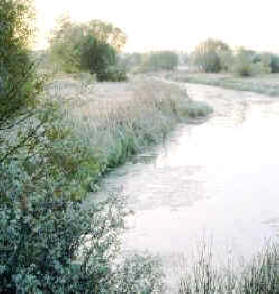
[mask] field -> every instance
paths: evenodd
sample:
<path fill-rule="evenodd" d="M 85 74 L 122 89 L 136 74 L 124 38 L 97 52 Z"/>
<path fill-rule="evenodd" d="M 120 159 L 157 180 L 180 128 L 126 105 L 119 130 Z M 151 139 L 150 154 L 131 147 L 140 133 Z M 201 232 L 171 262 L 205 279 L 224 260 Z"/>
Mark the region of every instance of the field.
<path fill-rule="evenodd" d="M 194 83 L 210 85 L 219 86 L 230 89 L 238 90 L 243 91 L 250 91 L 265 94 L 269 96 L 279 96 L 279 74 L 272 74 L 262 75 L 251 77 L 240 77 L 230 74 L 218 74 L 192 73 L 188 73 L 184 71 L 177 71 L 172 74 L 168 74 L 166 77 L 173 80 L 180 82 Z"/>

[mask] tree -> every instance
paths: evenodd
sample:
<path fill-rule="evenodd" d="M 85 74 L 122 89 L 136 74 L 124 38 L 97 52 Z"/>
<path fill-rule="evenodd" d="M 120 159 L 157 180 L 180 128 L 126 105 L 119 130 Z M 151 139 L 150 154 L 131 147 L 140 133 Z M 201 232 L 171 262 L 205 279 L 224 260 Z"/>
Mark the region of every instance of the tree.
<path fill-rule="evenodd" d="M 107 76 L 108 69 L 116 64 L 116 53 L 113 47 L 107 43 L 101 43 L 98 39 L 93 37 L 92 35 L 88 35 L 88 36 L 84 38 L 82 46 L 81 58 L 80 65 L 82 69 L 89 70 L 91 74 L 96 74 L 98 80 L 100 81 L 109 80 L 109 76 Z"/>
<path fill-rule="evenodd" d="M 25 0 L 0 0 L 0 128 L 9 126 L 11 120 L 17 116 L 26 114 L 28 108 L 36 103 L 36 95 L 40 89 L 40 83 L 35 73 L 34 66 L 29 57 L 29 50 L 32 39 L 32 18 L 33 14 L 32 5 L 32 1 Z"/>
<path fill-rule="evenodd" d="M 279 55 L 269 52 L 261 52 L 263 53 L 259 53 L 255 56 L 257 57 L 256 61 L 261 61 L 266 67 L 270 67 L 271 74 L 272 73 L 279 73 Z"/>
<path fill-rule="evenodd" d="M 256 54 L 256 51 L 246 50 L 242 47 L 240 47 L 235 55 L 233 59 L 232 72 L 233 72 L 241 76 L 253 76 L 259 74 L 263 74 L 270 73 L 271 71 L 271 66 L 270 68 L 271 61 L 271 57 L 267 54 Z"/>
<path fill-rule="evenodd" d="M 221 62 L 219 54 L 222 52 L 230 50 L 228 45 L 220 40 L 215 40 L 210 38 L 196 46 L 194 53 L 194 64 L 198 66 L 201 70 L 207 73 L 216 73 L 220 71 L 221 69 Z"/>
<path fill-rule="evenodd" d="M 148 69 L 153 70 L 158 70 L 162 69 L 167 70 L 171 70 L 177 67 L 178 63 L 178 56 L 175 52 L 169 51 L 155 51 L 153 52 L 147 53 L 144 57 L 143 66 Z"/>
<path fill-rule="evenodd" d="M 96 75 L 98 80 L 107 80 L 112 78 L 116 71 L 112 71 L 112 67 L 116 65 L 116 55 L 126 42 L 126 35 L 118 28 L 109 23 L 103 22 L 99 20 L 93 20 L 87 23 L 73 23 L 68 16 L 64 16 L 59 21 L 58 26 L 54 32 L 50 42 L 50 51 L 52 61 L 59 63 L 63 70 L 68 73 L 78 72 L 82 70 L 87 70 Z"/>
<path fill-rule="evenodd" d="M 277 54 L 272 54 L 271 57 L 271 65 L 272 73 L 279 73 L 279 55 Z"/>
<path fill-rule="evenodd" d="M 61 69 L 67 73 L 72 73 L 80 71 L 81 44 L 83 37 L 83 28 L 79 25 L 74 25 L 68 16 L 65 15 L 58 19 L 58 25 L 54 32 L 50 40 L 50 58 L 52 63 L 60 65 Z"/>
<path fill-rule="evenodd" d="M 107 23 L 100 20 L 93 20 L 88 23 L 84 25 L 85 30 L 86 30 L 88 35 L 94 36 L 101 44 L 107 44 L 111 46 L 118 52 L 122 49 L 125 44 L 127 40 L 126 36 L 120 28 L 116 27 L 114 27 L 111 23 Z"/>

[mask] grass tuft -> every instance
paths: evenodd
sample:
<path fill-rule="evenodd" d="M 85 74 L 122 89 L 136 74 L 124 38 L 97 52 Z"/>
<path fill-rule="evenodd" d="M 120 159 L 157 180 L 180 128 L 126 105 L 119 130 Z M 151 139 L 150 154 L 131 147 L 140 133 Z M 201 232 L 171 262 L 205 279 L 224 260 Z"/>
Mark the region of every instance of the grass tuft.
<path fill-rule="evenodd" d="M 279 258 L 278 243 L 269 243 L 252 261 L 251 263 L 246 265 L 243 271 L 236 270 L 233 266 L 231 262 L 228 262 L 228 266 L 225 268 L 218 267 L 214 265 L 212 251 L 205 246 L 203 246 L 197 261 L 193 265 L 191 269 L 182 277 L 180 285 L 179 294 L 210 294 L 214 293 L 222 294 L 226 293 L 235 294 L 279 294 Z"/>

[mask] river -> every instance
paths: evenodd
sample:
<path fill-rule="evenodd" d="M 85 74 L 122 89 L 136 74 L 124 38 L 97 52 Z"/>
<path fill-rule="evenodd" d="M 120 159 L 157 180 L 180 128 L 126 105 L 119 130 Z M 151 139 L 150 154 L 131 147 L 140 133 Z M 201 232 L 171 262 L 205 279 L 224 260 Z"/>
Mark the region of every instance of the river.
<path fill-rule="evenodd" d="M 142 154 L 110 173 L 103 181 L 104 191 L 121 191 L 127 196 L 130 213 L 125 222 L 126 229 L 122 240 L 124 250 L 150 251 L 163 257 L 166 270 L 173 272 L 176 262 L 192 254 L 194 247 L 203 239 L 211 243 L 214 253 L 222 259 L 230 251 L 239 261 L 242 257 L 249 258 L 259 250 L 266 240 L 277 235 L 279 226 L 279 138 L 278 134 L 279 118 L 279 99 L 254 93 L 228 90 L 217 87 L 194 84 L 184 84 L 191 99 L 205 101 L 213 107 L 214 112 L 208 120 L 201 124 L 178 125 L 163 145 L 152 149 L 146 154 Z"/>

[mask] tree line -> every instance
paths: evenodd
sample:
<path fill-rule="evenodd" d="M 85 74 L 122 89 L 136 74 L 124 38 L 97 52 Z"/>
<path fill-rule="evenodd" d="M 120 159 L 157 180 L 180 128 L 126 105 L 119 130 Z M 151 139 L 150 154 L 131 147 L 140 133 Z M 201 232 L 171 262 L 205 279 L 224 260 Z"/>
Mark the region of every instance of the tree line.
<path fill-rule="evenodd" d="M 247 50 L 243 47 L 240 47 L 233 51 L 229 46 L 229 45 L 219 40 L 209 38 L 197 45 L 190 58 L 192 65 L 196 66 L 198 70 L 207 73 L 229 72 L 238 74 L 242 76 L 250 76 L 258 74 L 279 73 L 279 55 L 268 52 L 258 52 L 251 50 Z"/>

